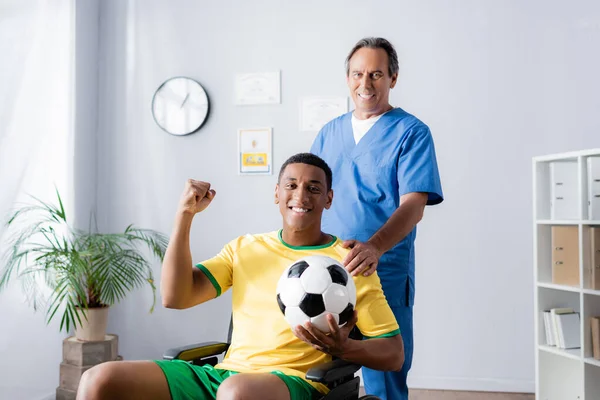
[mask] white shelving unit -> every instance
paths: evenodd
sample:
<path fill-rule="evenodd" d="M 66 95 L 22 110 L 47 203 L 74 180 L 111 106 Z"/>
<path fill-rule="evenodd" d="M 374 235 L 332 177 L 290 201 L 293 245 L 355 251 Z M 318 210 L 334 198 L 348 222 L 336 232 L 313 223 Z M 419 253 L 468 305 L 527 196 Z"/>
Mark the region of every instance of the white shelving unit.
<path fill-rule="evenodd" d="M 533 158 L 533 216 L 535 297 L 534 302 L 535 320 L 536 400 L 600 400 L 600 360 L 592 359 L 592 350 L 590 317 L 600 315 L 600 290 L 593 289 L 592 276 L 592 254 L 593 248 L 590 238 L 591 228 L 600 226 L 600 211 L 591 204 L 600 200 L 594 193 L 600 194 L 600 176 L 595 180 L 587 161 L 591 157 L 600 157 L 600 148 L 538 157 Z M 566 285 L 553 283 L 553 263 L 552 230 L 554 226 L 577 227 L 579 285 Z M 543 310 L 560 307 L 570 307 L 580 314 L 581 348 L 566 350 L 546 345 Z M 565 170 L 574 171 L 573 181 L 563 182 Z M 592 164 L 600 160 L 595 158 L 588 162 Z M 568 202 L 567 208 L 572 207 L 567 213 L 563 211 Z"/>

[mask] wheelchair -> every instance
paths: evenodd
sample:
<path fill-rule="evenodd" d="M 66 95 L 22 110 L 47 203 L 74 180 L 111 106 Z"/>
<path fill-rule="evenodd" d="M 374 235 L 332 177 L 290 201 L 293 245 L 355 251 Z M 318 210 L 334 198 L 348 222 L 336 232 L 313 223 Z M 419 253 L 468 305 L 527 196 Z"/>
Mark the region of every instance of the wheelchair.
<path fill-rule="evenodd" d="M 307 371 L 305 378 L 310 381 L 319 382 L 326 386 L 331 390 L 325 395 L 318 400 L 380 400 L 380 398 L 372 395 L 366 395 L 359 398 L 360 377 L 354 375 L 360 369 L 360 365 L 355 364 L 339 359 L 335 359 L 329 362 L 319 365 Z M 218 356 L 225 353 L 228 349 L 230 345 L 233 327 L 231 320 L 230 322 L 227 342 L 205 342 L 169 349 L 163 354 L 163 359 L 168 360 L 181 360 L 189 362 L 195 365 L 203 365 L 208 364 L 215 366 L 218 362 Z M 354 339 L 362 339 L 362 335 L 356 326 L 349 336 Z"/>

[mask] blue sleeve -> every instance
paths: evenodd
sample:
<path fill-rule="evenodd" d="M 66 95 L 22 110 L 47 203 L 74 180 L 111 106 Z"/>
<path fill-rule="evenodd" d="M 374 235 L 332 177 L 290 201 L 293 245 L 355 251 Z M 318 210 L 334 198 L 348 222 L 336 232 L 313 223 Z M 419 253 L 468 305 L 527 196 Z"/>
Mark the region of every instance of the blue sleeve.
<path fill-rule="evenodd" d="M 420 127 L 409 134 L 405 142 L 402 146 L 401 152 L 398 159 L 397 172 L 399 195 L 401 196 L 408 193 L 417 192 L 428 193 L 428 198 L 427 205 L 434 205 L 443 202 L 443 195 L 436 157 L 433 139 L 429 130 L 427 127 Z"/>
<path fill-rule="evenodd" d="M 311 153 L 318 156 L 321 156 L 323 148 L 323 138 L 324 128 L 322 128 L 319 132 L 313 143 L 311 147 L 310 152 Z"/>

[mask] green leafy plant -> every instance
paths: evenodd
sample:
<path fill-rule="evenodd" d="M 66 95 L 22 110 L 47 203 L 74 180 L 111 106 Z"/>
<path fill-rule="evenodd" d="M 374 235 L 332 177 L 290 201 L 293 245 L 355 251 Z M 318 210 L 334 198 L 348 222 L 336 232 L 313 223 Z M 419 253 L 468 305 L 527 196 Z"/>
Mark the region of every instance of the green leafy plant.
<path fill-rule="evenodd" d="M 147 284 L 152 288 L 153 302 L 150 312 L 154 309 L 156 293 L 151 265 L 138 246 L 146 247 L 152 255 L 162 261 L 168 242 L 167 236 L 155 231 L 128 226 L 123 233 L 109 234 L 77 230 L 69 226 L 61 197 L 57 189 L 58 206 L 35 198 L 35 202 L 16 209 L 10 216 L 7 223 L 8 234 L 7 246 L 0 260 L 0 292 L 12 281 L 19 280 L 34 309 L 46 308 L 47 324 L 62 310 L 60 329 L 67 331 L 77 323 L 81 325 L 81 314 L 88 318 L 83 311 L 89 308 L 108 307 L 122 300 L 128 292 Z"/>

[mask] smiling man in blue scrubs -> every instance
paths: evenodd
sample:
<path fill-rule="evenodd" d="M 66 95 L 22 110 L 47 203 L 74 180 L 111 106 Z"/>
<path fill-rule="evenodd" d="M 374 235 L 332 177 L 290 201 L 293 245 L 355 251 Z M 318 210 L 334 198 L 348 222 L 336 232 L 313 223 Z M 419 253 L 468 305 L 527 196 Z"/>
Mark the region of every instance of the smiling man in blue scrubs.
<path fill-rule="evenodd" d="M 380 397 L 385 400 L 408 400 L 407 375 L 412 363 L 413 341 L 413 310 L 415 287 L 414 279 L 415 263 L 414 245 L 417 224 L 421 219 L 426 205 L 434 205 L 443 201 L 443 197 L 433 140 L 429 128 L 413 115 L 389 104 L 389 92 L 396 84 L 398 76 L 398 58 L 393 46 L 384 38 L 366 38 L 359 41 L 346 58 L 347 83 L 356 109 L 331 121 L 321 129 L 310 151 L 325 160 L 333 171 L 333 188 L 337 199 L 323 217 L 323 230 L 346 240 L 345 246 L 352 249 L 344 261 L 346 268 L 354 274 L 370 275 L 377 269 L 387 299 L 397 319 L 405 345 L 405 362 L 401 371 L 383 372 L 362 368 L 366 392 Z"/>

